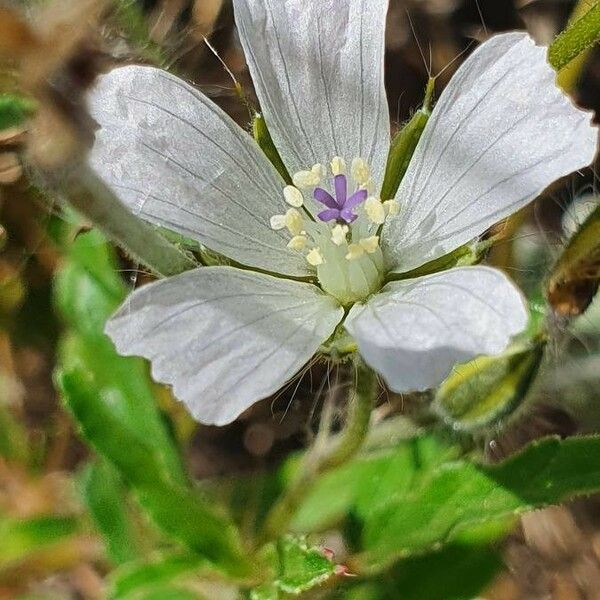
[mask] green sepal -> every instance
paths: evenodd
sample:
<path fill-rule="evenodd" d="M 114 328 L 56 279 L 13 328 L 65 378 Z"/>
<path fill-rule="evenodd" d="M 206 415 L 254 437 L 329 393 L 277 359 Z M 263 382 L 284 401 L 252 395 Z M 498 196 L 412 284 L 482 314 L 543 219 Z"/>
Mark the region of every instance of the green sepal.
<path fill-rule="evenodd" d="M 392 273 L 388 274 L 388 280 L 392 281 L 410 279 L 427 275 L 447 270 L 455 267 L 470 266 L 479 263 L 492 243 L 488 240 L 468 245 L 464 245 L 443 256 L 428 262 L 416 268 L 406 272 L 400 273 Z"/>
<path fill-rule="evenodd" d="M 425 99 L 423 105 L 394 137 L 391 142 L 384 178 L 380 195 L 383 200 L 393 199 L 406 172 L 416 147 L 431 114 L 431 107 L 434 84 L 434 79 L 429 79 L 426 90 Z"/>
<path fill-rule="evenodd" d="M 453 372 L 439 387 L 433 403 L 434 411 L 455 431 L 475 432 L 482 429 L 496 426 L 502 421 L 514 414 L 522 405 L 539 369 L 545 348 L 545 340 L 538 340 L 532 345 L 516 347 L 499 356 L 483 356 L 456 367 Z"/>
<path fill-rule="evenodd" d="M 555 312 L 565 315 L 578 315 L 585 311 L 593 299 L 600 283 L 600 205 L 589 216 L 575 234 L 571 238 L 552 269 L 546 285 L 546 295 Z"/>
<path fill-rule="evenodd" d="M 292 184 L 292 179 L 273 141 L 264 118 L 261 113 L 255 113 L 252 123 L 252 132 L 255 140 L 263 152 L 279 173 L 288 186 Z"/>
<path fill-rule="evenodd" d="M 574 59 L 583 52 L 594 45 L 600 38 L 600 2 L 596 2 L 589 10 L 589 11 L 580 18 L 571 23 L 564 31 L 560 33 L 550 46 L 548 52 L 548 61 L 556 70 L 560 70 L 566 66 Z"/>

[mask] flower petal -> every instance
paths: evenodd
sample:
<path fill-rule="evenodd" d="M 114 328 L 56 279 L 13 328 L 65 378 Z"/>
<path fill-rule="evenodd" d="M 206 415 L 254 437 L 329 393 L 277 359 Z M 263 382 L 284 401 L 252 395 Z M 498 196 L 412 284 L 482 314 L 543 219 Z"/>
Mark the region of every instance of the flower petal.
<path fill-rule="evenodd" d="M 480 46 L 463 64 L 449 83 L 436 106 L 421 138 L 397 195 L 402 208 L 398 217 L 389 221 L 384 230 L 385 254 L 394 270 L 404 272 L 444 255 L 485 231 L 488 227 L 516 211 L 531 201 L 553 181 L 589 164 L 593 160 L 597 146 L 597 129 L 590 125 L 590 113 L 577 109 L 555 84 L 556 74 L 546 61 L 547 47 L 537 47 L 525 33 L 511 33 L 496 36 Z"/>
<path fill-rule="evenodd" d="M 91 157 L 91 164 L 133 212 L 153 223 L 175 230 L 243 264 L 289 275 L 305 275 L 308 271 L 305 262 L 298 254 L 286 248 L 286 233 L 273 231 L 269 225 L 270 217 L 284 208 L 282 193 L 285 183 L 252 139 L 208 98 L 181 80 L 161 70 L 149 67 L 130 66 L 114 70 L 100 79 L 90 98 L 92 114 L 101 126 Z"/>
<path fill-rule="evenodd" d="M 236 22 L 246 57 L 264 115 L 275 143 L 290 172 L 299 171 L 317 163 L 328 164 L 336 155 L 350 160 L 359 156 L 371 163 L 376 181 L 381 181 L 389 146 L 389 116 L 383 77 L 384 32 L 388 0 L 234 0 Z"/>
<path fill-rule="evenodd" d="M 197 269 L 144 286 L 132 294 L 108 323 L 106 329 L 121 354 L 143 356 L 151 360 L 153 377 L 158 381 L 172 385 L 177 398 L 184 402 L 194 417 L 201 422 L 222 425 L 232 421 L 249 406 L 275 392 L 311 358 L 324 340 L 329 337 L 342 317 L 343 311 L 333 299 L 311 285 L 228 267 L 209 267 Z"/>
<path fill-rule="evenodd" d="M 522 331 L 527 323 L 527 312 L 521 294 L 501 271 L 487 267 L 467 267 L 455 269 L 421 278 L 391 283 L 364 305 L 355 305 L 348 315 L 345 326 L 358 343 L 360 353 L 368 364 L 382 375 L 393 391 L 402 392 L 427 389 L 438 385 L 450 372 L 454 364 L 469 360 L 481 354 L 497 354 L 504 350 L 512 336 Z"/>

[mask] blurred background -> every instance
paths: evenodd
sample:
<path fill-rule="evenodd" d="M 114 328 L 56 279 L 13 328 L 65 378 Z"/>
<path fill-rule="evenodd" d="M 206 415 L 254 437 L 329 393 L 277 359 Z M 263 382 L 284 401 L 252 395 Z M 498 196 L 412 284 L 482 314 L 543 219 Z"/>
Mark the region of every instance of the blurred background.
<path fill-rule="evenodd" d="M 137 264 L 99 238 L 80 236 L 90 225 L 58 205 L 26 163 L 47 167 L 58 177 L 69 158 L 87 146 L 94 128 L 85 114 L 84 94 L 98 73 L 124 63 L 159 64 L 194 83 L 245 127 L 250 117 L 221 61 L 230 69 L 252 103 L 257 104 L 234 26 L 230 0 L 124 0 L 113 2 L 22 0 L 3 5 L 19 11 L 24 20 L 14 19 L 12 12 L 0 14 L 0 48 L 4 57 L 0 74 L 0 93 L 24 93 L 37 104 L 35 135 L 28 135 L 29 120 L 16 118 L 0 125 L 0 600 L 24 598 L 95 599 L 106 597 L 106 577 L 114 561 L 94 522 L 92 454 L 63 407 L 53 378 L 58 362 L 68 361 L 72 337 L 107 310 L 104 304 L 83 315 L 77 301 L 88 292 L 76 273 L 79 262 L 89 259 L 118 300 L 126 288 L 145 282 L 149 276 Z M 566 0 L 391 0 L 386 38 L 386 84 L 395 129 L 421 104 L 428 74 L 438 75 L 435 91 L 440 92 L 474 45 L 496 32 L 526 28 L 539 43 L 548 44 L 574 14 L 576 2 Z M 143 364 L 135 362 L 144 391 L 158 407 L 157 414 L 182 449 L 187 469 L 196 480 L 224 481 L 233 477 L 265 472 L 311 442 L 321 405 L 327 395 L 335 408 L 343 405 L 345 374 L 324 364 L 313 365 L 296 384 L 255 406 L 229 427 L 217 428 L 196 425 L 165 389 L 150 384 Z M 600 304 L 598 300 L 580 318 L 553 317 L 549 352 L 526 405 L 505 422 L 480 429 L 464 443 L 475 445 L 485 461 L 496 462 L 534 438 L 553 433 L 563 436 L 600 430 Z M 521 519 L 500 546 L 504 565 L 480 595 L 489 600 L 600 598 L 600 498 L 591 497 L 569 505 L 530 513 Z M 542 281 L 571 233 L 600 202 L 592 169 L 551 187 L 536 203 L 492 232 L 499 238 L 487 259 L 510 273 L 527 293 L 533 307 L 542 301 Z M 561 83 L 582 107 L 600 110 L 600 52 L 597 48 L 576 61 Z M 388 394 L 376 411 L 375 421 L 402 415 L 418 426 L 429 419 L 422 396 L 398 398 Z M 144 522 L 133 534 L 150 548 Z M 596 287 L 577 291 L 591 300 Z M 106 359 L 100 350 L 90 364 Z M 19 523 L 36 523 L 36 528 L 19 528 Z M 224 597 L 212 589 L 205 597 Z M 28 115 L 26 102 L 17 109 Z"/>

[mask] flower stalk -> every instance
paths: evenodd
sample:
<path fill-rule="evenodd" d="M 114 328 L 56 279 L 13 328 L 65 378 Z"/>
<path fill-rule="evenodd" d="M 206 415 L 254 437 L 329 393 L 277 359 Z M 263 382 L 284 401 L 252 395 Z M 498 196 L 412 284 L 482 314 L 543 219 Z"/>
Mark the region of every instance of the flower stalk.
<path fill-rule="evenodd" d="M 82 164 L 76 166 L 66 178 L 63 188 L 65 201 L 102 231 L 116 244 L 122 248 L 132 258 L 158 276 L 165 277 L 178 274 L 198 266 L 193 259 L 162 236 L 151 226 L 134 215 L 87 165 Z"/>
<path fill-rule="evenodd" d="M 371 414 L 374 404 L 377 391 L 377 376 L 358 356 L 355 362 L 356 370 L 356 383 L 347 418 L 346 426 L 334 444 L 321 451 L 321 445 L 316 445 L 307 453 L 296 477 L 287 488 L 282 496 L 274 505 L 267 515 L 259 541 L 264 543 L 283 534 L 301 503 L 311 490 L 319 476 L 342 465 L 350 460 L 362 446 L 368 432 Z"/>

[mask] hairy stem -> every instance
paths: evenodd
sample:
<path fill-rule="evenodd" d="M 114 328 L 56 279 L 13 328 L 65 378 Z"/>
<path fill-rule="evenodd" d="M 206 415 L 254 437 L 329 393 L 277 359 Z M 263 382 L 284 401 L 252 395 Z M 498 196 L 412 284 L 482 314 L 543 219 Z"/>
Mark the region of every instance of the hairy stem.
<path fill-rule="evenodd" d="M 262 533 L 259 537 L 261 544 L 277 537 L 284 533 L 299 506 L 311 490 L 320 475 L 345 463 L 353 457 L 363 444 L 369 428 L 370 418 L 377 390 L 376 374 L 357 357 L 356 364 L 356 385 L 349 408 L 346 425 L 336 442 L 322 453 L 318 446 L 306 455 L 297 475 L 284 492 L 282 496 L 274 505 L 266 517 Z"/>
<path fill-rule="evenodd" d="M 69 204 L 80 214 L 88 219 L 116 244 L 123 248 L 126 253 L 158 276 L 168 276 L 177 274 L 197 266 L 194 260 L 158 233 L 154 228 L 137 217 L 121 202 L 104 182 L 84 163 L 75 167 L 67 176 L 62 188 L 65 195 L 65 201 Z"/>

